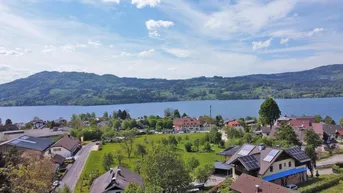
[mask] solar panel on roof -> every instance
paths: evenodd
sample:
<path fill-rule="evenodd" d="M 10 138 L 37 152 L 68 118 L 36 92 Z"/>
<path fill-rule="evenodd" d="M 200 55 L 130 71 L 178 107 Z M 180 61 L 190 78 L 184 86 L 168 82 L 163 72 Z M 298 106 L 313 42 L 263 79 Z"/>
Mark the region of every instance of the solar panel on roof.
<path fill-rule="evenodd" d="M 244 146 L 238 153 L 238 154 L 243 156 L 247 155 L 253 150 L 255 146 L 251 145 L 244 145 Z"/>
<path fill-rule="evenodd" d="M 264 161 L 271 162 L 278 153 L 279 151 L 280 150 L 272 149 L 263 160 Z"/>
<path fill-rule="evenodd" d="M 249 155 L 247 156 L 239 157 L 238 159 L 241 161 L 244 166 L 246 166 L 246 169 L 250 171 L 251 170 L 257 169 L 259 168 L 259 164 L 258 166 L 257 161 L 255 157 Z"/>
<path fill-rule="evenodd" d="M 287 149 L 286 152 L 290 154 L 291 156 L 300 161 L 306 160 L 310 158 L 299 148 L 289 148 L 291 149 Z"/>

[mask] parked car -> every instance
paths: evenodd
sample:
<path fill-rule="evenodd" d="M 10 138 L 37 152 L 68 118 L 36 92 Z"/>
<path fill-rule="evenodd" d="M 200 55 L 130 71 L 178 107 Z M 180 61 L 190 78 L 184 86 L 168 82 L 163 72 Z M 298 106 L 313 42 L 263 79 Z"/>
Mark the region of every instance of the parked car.
<path fill-rule="evenodd" d="M 75 160 L 74 157 L 67 157 L 64 162 L 67 163 L 74 163 Z"/>
<path fill-rule="evenodd" d="M 298 189 L 297 185 L 293 184 L 292 184 L 285 186 L 289 189 L 296 190 Z"/>
<path fill-rule="evenodd" d="M 61 183 L 57 180 L 53 182 L 53 187 L 55 187 L 55 188 L 59 186 L 60 184 Z"/>

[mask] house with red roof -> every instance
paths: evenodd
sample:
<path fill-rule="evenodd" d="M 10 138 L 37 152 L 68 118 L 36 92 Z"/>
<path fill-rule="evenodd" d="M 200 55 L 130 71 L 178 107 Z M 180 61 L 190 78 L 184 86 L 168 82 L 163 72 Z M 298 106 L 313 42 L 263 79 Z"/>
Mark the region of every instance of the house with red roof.
<path fill-rule="evenodd" d="M 233 121 L 228 121 L 226 124 L 227 127 L 231 128 L 235 127 L 239 127 L 242 125 L 236 120 L 231 120 Z"/>
<path fill-rule="evenodd" d="M 199 131 L 200 129 L 201 124 L 199 120 L 195 118 L 185 117 L 181 118 L 175 119 L 173 121 L 175 131 Z"/>

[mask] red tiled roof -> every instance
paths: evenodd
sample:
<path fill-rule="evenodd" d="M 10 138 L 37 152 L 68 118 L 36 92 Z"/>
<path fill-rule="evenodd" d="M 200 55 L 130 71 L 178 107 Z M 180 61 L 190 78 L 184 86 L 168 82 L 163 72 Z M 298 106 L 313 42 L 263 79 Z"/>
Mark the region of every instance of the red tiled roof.
<path fill-rule="evenodd" d="M 315 133 L 321 136 L 323 136 L 324 131 L 323 128 L 323 124 L 321 123 L 313 123 L 312 125 L 312 129 L 313 129 Z"/>
<path fill-rule="evenodd" d="M 227 123 L 227 126 L 230 127 L 240 126 L 240 123 L 238 121 L 234 120 L 235 121 L 231 121 Z"/>
<path fill-rule="evenodd" d="M 200 126 L 200 121 L 194 118 L 178 118 L 180 119 L 175 119 L 173 122 L 173 123 L 175 127 L 186 126 Z"/>
<path fill-rule="evenodd" d="M 339 135 L 343 135 L 343 130 L 337 130 L 337 132 Z"/>
<path fill-rule="evenodd" d="M 309 128 L 310 126 L 310 120 L 291 120 L 290 123 L 291 126 L 300 127 Z"/>
<path fill-rule="evenodd" d="M 276 184 L 265 181 L 259 178 L 248 175 L 243 173 L 231 186 L 231 190 L 232 189 L 241 193 L 253 193 L 257 192 L 262 193 L 295 193 L 295 191 L 286 188 Z M 258 192 L 257 189 L 256 184 L 258 187 Z"/>

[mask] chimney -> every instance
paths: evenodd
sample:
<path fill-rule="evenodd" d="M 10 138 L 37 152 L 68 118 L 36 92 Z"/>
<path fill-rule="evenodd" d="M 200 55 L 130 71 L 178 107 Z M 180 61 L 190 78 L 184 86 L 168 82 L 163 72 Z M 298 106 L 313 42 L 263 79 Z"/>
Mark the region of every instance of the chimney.
<path fill-rule="evenodd" d="M 259 185 L 255 185 L 256 189 L 256 193 L 258 193 L 260 189 L 259 190 Z"/>
<path fill-rule="evenodd" d="M 265 149 L 265 146 L 262 142 L 259 146 L 259 150 L 261 151 Z"/>

